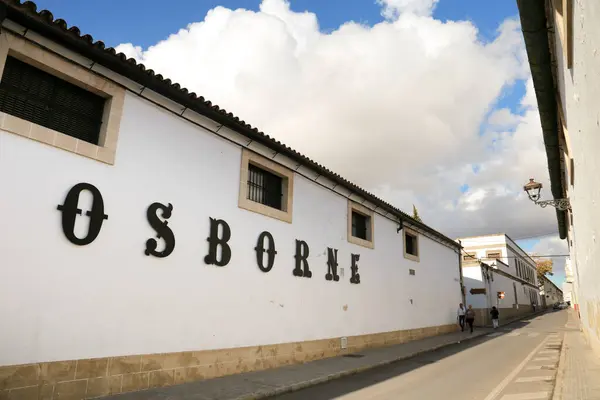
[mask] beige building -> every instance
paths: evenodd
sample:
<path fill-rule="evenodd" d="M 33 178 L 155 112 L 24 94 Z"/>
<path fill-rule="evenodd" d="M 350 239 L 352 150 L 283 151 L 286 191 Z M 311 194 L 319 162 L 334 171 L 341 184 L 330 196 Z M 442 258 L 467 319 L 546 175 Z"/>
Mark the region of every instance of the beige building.
<path fill-rule="evenodd" d="M 573 279 L 566 288 L 573 306 L 579 311 L 583 330 L 594 348 L 600 353 L 600 271 L 597 264 L 600 253 L 600 206 L 600 166 L 598 155 L 600 147 L 600 53 L 600 9 L 596 1 L 551 0 L 517 0 L 520 18 L 537 99 L 551 185 L 537 196 L 537 189 L 529 192 L 533 199 L 538 205 L 555 207 L 560 238 L 566 240 L 569 248 Z"/>

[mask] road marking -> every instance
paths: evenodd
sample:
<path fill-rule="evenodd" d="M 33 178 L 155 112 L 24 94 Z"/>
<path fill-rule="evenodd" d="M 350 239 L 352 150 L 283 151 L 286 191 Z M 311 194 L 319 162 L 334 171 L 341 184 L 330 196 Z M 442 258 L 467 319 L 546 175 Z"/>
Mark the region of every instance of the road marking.
<path fill-rule="evenodd" d="M 533 338 L 538 336 L 539 334 L 539 332 L 531 332 L 533 333 L 529 333 L 528 336 L 528 337 Z"/>
<path fill-rule="evenodd" d="M 520 334 L 520 332 L 512 331 L 514 332 L 512 332 L 506 336 L 508 336 L 513 337 L 521 335 Z"/>
<path fill-rule="evenodd" d="M 501 400 L 529 400 L 548 399 L 550 394 L 549 392 L 536 392 L 534 393 L 530 393 L 514 394 L 504 395 Z"/>
<path fill-rule="evenodd" d="M 536 361 L 557 361 L 558 359 L 558 357 L 539 357 L 532 360 L 535 362 Z"/>
<path fill-rule="evenodd" d="M 543 381 L 552 381 L 554 377 L 550 376 L 536 376 L 532 377 L 524 377 L 516 379 L 515 382 L 520 383 L 532 382 Z"/>
<path fill-rule="evenodd" d="M 534 348 L 516 368 L 501 382 L 492 390 L 484 400 L 492 400 L 496 399 L 509 383 L 513 381 L 516 376 L 545 344 L 546 340 L 542 340 L 540 344 Z M 512 400 L 544 399 L 548 397 L 523 397 L 521 398 L 517 397 L 513 397 Z M 511 397 L 507 398 L 505 394 L 502 399 L 511 399 Z"/>
<path fill-rule="evenodd" d="M 558 354 L 558 350 L 548 349 L 549 350 L 544 350 L 539 352 L 538 354 Z"/>

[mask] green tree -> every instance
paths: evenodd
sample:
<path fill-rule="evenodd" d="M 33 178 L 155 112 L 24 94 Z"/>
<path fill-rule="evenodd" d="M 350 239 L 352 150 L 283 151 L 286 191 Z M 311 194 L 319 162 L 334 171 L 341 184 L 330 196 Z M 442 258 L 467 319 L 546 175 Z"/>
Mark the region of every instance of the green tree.
<path fill-rule="evenodd" d="M 422 221 L 418 213 L 418 211 L 414 204 L 413 205 L 413 219 L 418 220 L 416 221 L 422 222 Z"/>

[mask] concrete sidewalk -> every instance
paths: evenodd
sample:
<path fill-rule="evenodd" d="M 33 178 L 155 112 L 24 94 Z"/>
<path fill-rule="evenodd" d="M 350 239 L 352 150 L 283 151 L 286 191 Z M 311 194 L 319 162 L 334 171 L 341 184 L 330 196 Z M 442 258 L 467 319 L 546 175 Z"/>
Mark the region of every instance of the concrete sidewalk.
<path fill-rule="evenodd" d="M 105 397 L 105 399 L 124 400 L 156 400 L 160 399 L 179 400 L 252 400 L 266 398 L 298 390 L 395 362 L 460 342 L 473 339 L 493 332 L 493 328 L 476 328 L 474 333 L 464 332 L 456 332 L 381 348 L 367 349 L 354 354 L 329 358 L 311 362 L 255 372 L 232 375 L 224 377 L 161 388 L 157 388 Z M 521 320 L 533 318 L 545 312 L 540 311 L 534 314 L 503 323 L 502 327 Z"/>
<path fill-rule="evenodd" d="M 556 386 L 554 391 L 553 400 L 595 400 L 600 399 L 600 361 L 591 348 L 586 342 L 585 337 L 579 326 L 579 320 L 574 310 L 569 309 L 568 321 L 565 327 L 565 336 L 558 367 L 557 380 Z"/>
<path fill-rule="evenodd" d="M 428 338 L 392 346 L 374 349 L 366 349 L 354 355 L 333 357 L 312 362 L 256 372 L 247 373 L 167 387 L 128 393 L 107 397 L 109 399 L 129 400 L 182 399 L 213 400 L 234 400 L 259 399 L 293 391 L 388 364 L 459 342 L 472 339 L 490 333 L 493 329 L 482 328 L 476 329 L 473 334 L 466 332 L 457 332 Z"/>

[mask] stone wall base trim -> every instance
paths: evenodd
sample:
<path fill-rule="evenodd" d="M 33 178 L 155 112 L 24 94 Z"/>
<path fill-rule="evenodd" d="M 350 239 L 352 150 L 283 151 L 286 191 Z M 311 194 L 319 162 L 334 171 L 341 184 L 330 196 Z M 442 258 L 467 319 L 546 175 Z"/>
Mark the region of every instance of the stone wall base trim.
<path fill-rule="evenodd" d="M 309 341 L 213 350 L 138 355 L 61 361 L 5 366 L 0 366 L 0 399 L 48 400 L 61 399 L 89 399 L 122 393 L 197 381 L 246 372 L 257 371 L 317 360 L 360 351 L 364 349 L 394 345 L 456 331 L 457 324 L 428 327 L 347 337 L 347 349 L 341 349 L 341 338 L 335 338 Z"/>
<path fill-rule="evenodd" d="M 512 322 L 523 317 L 533 314 L 533 308 L 529 305 L 522 305 L 520 304 L 518 309 L 512 305 L 505 307 L 499 307 L 499 320 L 500 324 L 504 324 L 508 322 Z M 491 313 L 490 315 L 491 308 L 474 308 L 476 313 L 475 326 L 492 326 Z M 541 308 L 537 309 L 541 311 Z"/>

